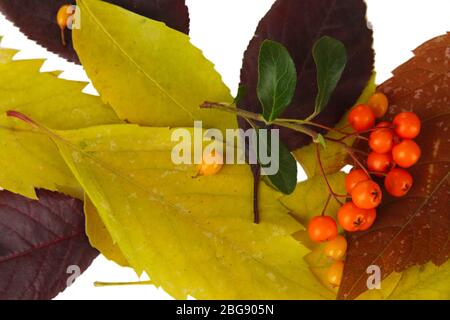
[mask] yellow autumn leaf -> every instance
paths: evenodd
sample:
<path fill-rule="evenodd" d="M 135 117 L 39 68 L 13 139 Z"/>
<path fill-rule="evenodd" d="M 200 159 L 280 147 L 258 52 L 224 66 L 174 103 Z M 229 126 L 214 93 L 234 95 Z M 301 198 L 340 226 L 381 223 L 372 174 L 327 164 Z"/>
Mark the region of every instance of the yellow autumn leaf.
<path fill-rule="evenodd" d="M 318 175 L 305 181 L 298 183 L 294 192 L 290 195 L 283 196 L 280 200 L 282 204 L 288 208 L 293 216 L 305 226 L 309 223 L 309 220 L 315 216 L 320 215 L 328 198 L 329 193 L 326 182 L 322 175 Z M 346 174 L 342 172 L 338 172 L 327 176 L 327 178 L 334 192 L 341 195 L 346 194 L 345 187 L 345 178 Z M 336 219 L 336 214 L 341 205 L 332 197 L 325 213 L 330 216 Z M 345 202 L 345 198 L 341 200 Z"/>
<path fill-rule="evenodd" d="M 22 112 L 43 124 L 49 127 L 57 129 L 72 129 L 101 124 L 117 123 L 119 120 L 112 109 L 106 105 L 97 97 L 85 94 L 81 92 L 87 83 L 63 80 L 58 78 L 59 72 L 39 73 L 44 60 L 11 60 L 18 51 L 10 49 L 0 48 L 0 187 L 30 198 L 36 198 L 35 188 L 42 188 L 54 191 L 59 191 L 82 199 L 83 193 L 78 183 L 64 162 L 54 144 L 49 137 L 35 131 L 31 131 L 29 126 L 5 116 L 6 111 L 13 110 Z"/>
<path fill-rule="evenodd" d="M 372 300 L 377 299 L 400 300 L 450 300 L 450 288 L 448 285 L 448 279 L 450 279 L 450 260 L 440 266 L 436 266 L 432 261 L 424 265 L 412 267 L 400 273 L 394 272 L 381 282 L 381 288 L 366 291 L 357 298 L 360 300 Z"/>
<path fill-rule="evenodd" d="M 67 163 L 96 207 L 113 241 L 117 243 L 130 265 L 138 271 L 146 271 L 155 285 L 160 286 L 176 298 L 185 298 L 189 295 L 202 299 L 321 299 L 333 297 L 312 275 L 303 259 L 309 251 L 290 235 L 303 227 L 290 216 L 284 206 L 278 201 L 280 194 L 262 183 L 260 191 L 262 224 L 256 225 L 252 223 L 252 175 L 248 165 L 225 165 L 220 174 L 212 177 L 195 177 L 197 165 L 174 165 L 171 160 L 171 151 L 176 143 L 170 140 L 174 129 L 162 128 L 146 128 L 133 125 L 109 125 L 70 131 L 60 131 L 53 137 Z"/>
<path fill-rule="evenodd" d="M 84 202 L 84 210 L 86 218 L 86 234 L 88 235 L 89 241 L 91 245 L 102 253 L 107 259 L 111 260 L 124 267 L 129 266 L 128 262 L 121 251 L 116 243 L 114 243 L 110 235 L 91 200 L 87 197 L 85 197 Z"/>
<path fill-rule="evenodd" d="M 439 267 L 430 262 L 422 266 L 415 266 L 403 272 L 400 280 L 393 291 L 388 298 L 392 300 L 450 300 L 450 287 L 447 282 L 450 278 L 450 261 L 448 261 Z"/>
<path fill-rule="evenodd" d="M 132 123 L 143 124 L 151 126 L 193 126 L 194 120 L 202 120 L 204 127 L 223 129 L 237 127 L 237 121 L 234 115 L 208 110 L 200 110 L 199 105 L 206 100 L 225 102 L 233 102 L 228 88 L 224 84 L 220 76 L 214 69 L 213 64 L 204 57 L 201 51 L 191 44 L 188 36 L 168 27 L 163 23 L 148 19 L 116 6 L 97 0 L 77 0 L 81 27 L 73 31 L 74 45 L 82 63 L 94 85 L 101 93 L 102 99 L 113 107 L 121 119 L 125 119 Z"/>

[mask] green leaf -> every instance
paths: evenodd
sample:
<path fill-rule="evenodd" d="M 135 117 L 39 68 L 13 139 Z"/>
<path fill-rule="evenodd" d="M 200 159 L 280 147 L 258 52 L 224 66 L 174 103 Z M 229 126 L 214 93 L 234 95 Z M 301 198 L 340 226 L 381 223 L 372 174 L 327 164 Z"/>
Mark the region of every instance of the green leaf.
<path fill-rule="evenodd" d="M 317 78 L 318 92 L 315 103 L 315 111 L 309 118 L 309 120 L 313 119 L 323 111 L 327 105 L 333 92 L 335 89 L 341 77 L 347 62 L 347 52 L 344 44 L 339 40 L 326 36 L 324 36 L 316 42 L 313 48 L 313 57 L 316 65 L 317 73 Z"/>
<path fill-rule="evenodd" d="M 259 99 L 263 107 L 263 116 L 266 121 L 270 122 L 278 118 L 289 105 L 294 95 L 297 83 L 297 75 L 295 65 L 287 49 L 277 42 L 266 40 L 262 44 L 260 50 L 258 68 L 259 74 L 258 78 L 257 93 Z"/>
<path fill-rule="evenodd" d="M 268 175 L 267 177 L 273 186 L 282 193 L 287 195 L 292 193 L 295 190 L 297 182 L 297 162 L 291 153 L 285 145 L 280 141 L 279 144 L 279 169 L 277 173 L 273 175 Z M 264 170 L 264 167 L 261 168 Z"/>
<path fill-rule="evenodd" d="M 185 298 L 189 295 L 202 299 L 322 299 L 332 297 L 317 281 L 302 258 L 309 252 L 290 235 L 303 228 L 288 213 L 286 208 L 277 201 L 281 195 L 261 183 L 260 209 L 263 219 L 261 224 L 256 225 L 252 222 L 253 202 L 253 177 L 247 165 L 225 165 L 220 173 L 211 177 L 193 177 L 197 171 L 197 165 L 175 165 L 171 160 L 171 152 L 176 143 L 171 140 L 174 129 L 141 127 L 133 125 L 109 125 L 65 132 L 51 133 L 64 158 L 97 209 L 109 233 L 133 268 L 146 271 L 156 286 L 161 286 L 170 294 L 177 298 Z"/>
<path fill-rule="evenodd" d="M 221 113 L 217 111 L 198 108 L 205 100 L 232 103 L 233 99 L 218 73 L 214 69 L 213 64 L 204 57 L 201 51 L 192 45 L 188 36 L 168 27 L 163 23 L 140 16 L 116 6 L 97 0 L 78 0 L 82 27 L 73 31 L 74 46 L 87 73 L 104 101 L 110 104 L 120 117 L 134 123 L 151 126 L 168 126 L 172 127 L 193 126 L 194 120 L 203 120 L 203 127 L 223 129 L 238 127 L 235 115 Z"/>
<path fill-rule="evenodd" d="M 44 60 L 12 60 L 17 51 L 0 47 L 0 187 L 27 197 L 36 199 L 35 187 L 64 193 L 82 199 L 83 193 L 78 183 L 61 157 L 54 143 L 46 136 L 32 130 L 28 126 L 16 120 L 6 117 L 5 113 L 9 110 L 19 111 L 37 120 L 48 127 L 58 129 L 72 129 L 86 127 L 101 124 L 107 124 L 120 122 L 112 109 L 97 97 L 80 92 L 88 83 L 64 80 L 57 78 L 61 72 L 53 72 L 39 73 Z"/>

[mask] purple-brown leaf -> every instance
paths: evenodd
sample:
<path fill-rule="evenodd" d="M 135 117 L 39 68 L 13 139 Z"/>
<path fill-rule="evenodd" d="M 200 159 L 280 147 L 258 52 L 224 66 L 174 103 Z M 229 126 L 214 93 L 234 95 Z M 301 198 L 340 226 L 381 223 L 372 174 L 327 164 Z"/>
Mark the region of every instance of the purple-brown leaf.
<path fill-rule="evenodd" d="M 348 63 L 341 80 L 333 94 L 326 110 L 314 120 L 320 123 L 330 126 L 334 126 L 348 109 L 354 104 L 366 85 L 373 71 L 374 55 L 372 48 L 372 31 L 368 29 L 366 18 L 366 6 L 363 0 L 348 0 L 344 1 L 330 0 L 277 0 L 271 9 L 259 24 L 254 37 L 251 41 L 245 55 L 241 75 L 241 85 L 247 89 L 247 94 L 239 103 L 239 107 L 255 112 L 262 113 L 262 108 L 257 97 L 256 90 L 258 75 L 258 57 L 261 44 L 266 39 L 274 40 L 283 44 L 289 51 L 297 67 L 298 81 L 296 93 L 291 105 L 281 117 L 285 118 L 304 119 L 313 113 L 317 89 L 316 68 L 312 55 L 312 50 L 315 43 L 320 37 L 326 35 L 336 38 L 344 43 L 348 52 Z M 281 129 L 281 137 L 290 150 L 295 149 L 310 143 L 311 139 L 305 135 L 286 129 Z M 241 126 L 247 128 L 247 122 L 240 120 Z"/>
<path fill-rule="evenodd" d="M 387 120 L 391 120 L 398 113 L 404 111 L 414 111 L 422 120 L 422 132 L 416 140 L 422 150 L 422 157 L 418 163 L 409 170 L 414 179 L 414 185 L 407 197 L 392 199 L 385 194 L 386 199 L 378 210 L 378 220 L 368 232 L 352 234 L 348 238 L 349 244 L 343 279 L 338 297 L 342 299 L 354 299 L 367 290 L 366 283 L 368 275 L 366 271 L 369 266 L 376 265 L 380 267 L 383 280 L 393 272 L 401 272 L 413 266 L 422 265 L 430 261 L 437 265 L 445 263 L 450 258 L 450 134 L 450 33 L 429 41 L 414 51 L 415 57 L 394 71 L 394 76 L 379 87 L 379 91 L 384 92 L 388 97 L 391 103 Z"/>
<path fill-rule="evenodd" d="M 99 252 L 91 247 L 85 233 L 85 223 L 82 202 L 61 194 L 44 190 L 37 190 L 38 200 L 32 200 L 8 191 L 0 191 L 0 300 L 51 299 L 66 288 L 67 282 L 77 269 L 81 272 L 85 271 Z M 73 270 L 68 271 L 69 266 L 74 266 Z"/>
<path fill-rule="evenodd" d="M 67 40 L 67 45 L 63 46 L 61 41 L 60 30 L 56 22 L 56 15 L 60 7 L 65 4 L 75 4 L 75 0 L 0 0 L 0 11 L 19 28 L 23 33 L 49 50 L 72 62 L 80 63 L 72 44 L 71 33 L 69 30 L 65 30 L 65 36 Z M 146 17 L 166 23 L 170 27 L 187 34 L 189 33 L 189 15 L 187 7 L 184 0 L 104 0 Z"/>

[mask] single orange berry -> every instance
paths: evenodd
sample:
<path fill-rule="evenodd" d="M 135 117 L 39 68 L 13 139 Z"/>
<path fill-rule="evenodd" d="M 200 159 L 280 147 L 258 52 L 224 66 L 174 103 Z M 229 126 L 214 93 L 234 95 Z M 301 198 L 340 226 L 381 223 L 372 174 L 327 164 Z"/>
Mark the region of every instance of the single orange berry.
<path fill-rule="evenodd" d="M 334 287 L 339 287 L 341 283 L 343 275 L 344 267 L 344 262 L 342 261 L 336 261 L 328 268 L 327 273 L 327 281 Z"/>
<path fill-rule="evenodd" d="M 338 230 L 337 225 L 333 218 L 329 216 L 317 216 L 312 218 L 308 225 L 308 233 L 311 240 L 315 242 L 323 242 L 333 240 L 338 236 Z"/>
<path fill-rule="evenodd" d="M 382 192 L 378 184 L 371 180 L 367 180 L 369 181 L 364 181 L 357 184 L 353 189 L 351 193 L 353 203 L 358 207 L 364 209 L 372 209 L 377 207 L 381 203 L 382 197 Z"/>
<path fill-rule="evenodd" d="M 364 170 L 360 169 L 352 169 L 345 179 L 345 187 L 348 194 L 350 194 L 353 189 L 358 183 L 363 181 L 370 180 L 370 178 Z"/>
<path fill-rule="evenodd" d="M 369 170 L 371 171 L 383 173 L 383 172 L 387 172 L 388 170 L 392 165 L 392 157 L 390 153 L 383 153 L 371 152 L 368 157 L 367 160 L 367 165 Z"/>
<path fill-rule="evenodd" d="M 402 112 L 397 115 L 393 120 L 393 124 L 395 127 L 395 131 L 398 136 L 404 139 L 412 139 L 416 138 L 419 134 L 421 130 L 421 121 L 419 117 L 415 113 L 411 112 Z"/>
<path fill-rule="evenodd" d="M 223 158 L 221 154 L 217 153 L 217 154 L 213 152 L 207 155 L 203 155 L 202 163 L 199 166 L 197 175 L 200 176 L 211 176 L 216 174 L 222 169 L 223 165 Z"/>
<path fill-rule="evenodd" d="M 392 150 L 394 142 L 394 136 L 391 130 L 382 128 L 374 131 L 370 134 L 369 141 L 369 145 L 372 150 L 378 153 L 386 153 Z"/>
<path fill-rule="evenodd" d="M 340 208 L 337 215 L 339 224 L 345 231 L 350 232 L 363 231 L 368 229 L 367 224 L 369 222 L 373 223 L 374 215 L 376 218 L 376 213 L 375 209 L 362 209 L 358 207 L 352 202 L 347 202 Z"/>
<path fill-rule="evenodd" d="M 375 126 L 378 128 L 391 128 L 392 126 L 393 125 L 389 122 L 387 121 L 383 121 L 379 123 Z"/>
<path fill-rule="evenodd" d="M 419 146 L 412 140 L 404 140 L 398 144 L 393 148 L 392 153 L 393 159 L 396 164 L 404 168 L 408 168 L 412 166 L 417 163 L 421 156 L 421 150 Z"/>
<path fill-rule="evenodd" d="M 365 231 L 372 227 L 376 219 L 377 215 L 376 210 L 374 209 L 370 209 L 369 211 L 368 209 L 365 217 L 365 221 L 360 225 L 360 231 Z"/>
<path fill-rule="evenodd" d="M 348 116 L 348 120 L 353 129 L 358 132 L 365 131 L 373 127 L 375 123 L 375 116 L 372 110 L 369 106 L 365 105 L 358 105 L 351 110 Z"/>
<path fill-rule="evenodd" d="M 61 31 L 61 41 L 64 46 L 66 45 L 65 35 L 64 33 L 70 22 L 69 21 L 70 19 L 73 15 L 75 11 L 73 5 L 67 4 L 62 6 L 61 6 L 57 13 L 56 17 L 56 21 Z"/>
<path fill-rule="evenodd" d="M 413 184 L 413 178 L 406 170 L 398 168 L 394 168 L 389 172 L 384 181 L 385 188 L 388 193 L 395 197 L 400 197 L 404 196 L 408 193 L 411 188 Z"/>
<path fill-rule="evenodd" d="M 388 109 L 389 104 L 388 99 L 385 94 L 381 93 L 376 93 L 370 97 L 368 103 L 369 106 L 372 110 L 376 118 L 382 118 L 386 113 Z"/>
<path fill-rule="evenodd" d="M 347 241 L 345 237 L 341 235 L 339 235 L 333 240 L 327 242 L 324 249 L 324 253 L 326 256 L 335 260 L 342 260 L 346 253 L 347 249 Z"/>

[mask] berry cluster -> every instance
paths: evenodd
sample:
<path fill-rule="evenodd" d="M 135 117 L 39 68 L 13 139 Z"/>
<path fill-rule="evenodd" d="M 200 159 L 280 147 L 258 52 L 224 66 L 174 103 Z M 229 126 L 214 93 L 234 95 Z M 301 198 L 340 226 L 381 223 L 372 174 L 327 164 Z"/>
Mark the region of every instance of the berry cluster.
<path fill-rule="evenodd" d="M 389 103 L 387 97 L 381 93 L 376 93 L 369 100 L 368 104 L 358 105 L 351 110 L 348 116 L 348 120 L 351 126 L 356 132 L 351 134 L 367 141 L 371 150 L 367 157 L 367 168 L 360 163 L 360 168 L 354 168 L 345 178 L 345 188 L 348 194 L 343 196 L 352 199 L 342 205 L 338 212 L 337 217 L 340 226 L 347 232 L 366 231 L 375 223 L 377 215 L 376 209 L 382 201 L 382 191 L 379 185 L 371 178 L 371 174 L 377 177 L 384 177 L 384 185 L 387 192 L 395 197 L 405 196 L 413 185 L 413 178 L 405 169 L 414 165 L 419 159 L 421 155 L 420 147 L 412 140 L 419 135 L 421 128 L 421 122 L 418 116 L 411 112 L 403 112 L 395 116 L 393 123 L 385 122 L 376 123 L 376 118 L 382 118 L 387 112 Z M 347 246 L 346 239 L 338 234 L 338 226 L 333 218 L 323 214 L 312 218 L 308 226 L 308 233 L 311 240 L 315 242 L 326 242 L 325 255 L 333 259 L 334 263 L 328 270 L 327 277 L 330 284 L 334 286 L 339 286 L 343 269 L 343 260 Z M 339 196 L 329 190 L 334 197 Z M 369 135 L 368 139 L 365 134 Z"/>

